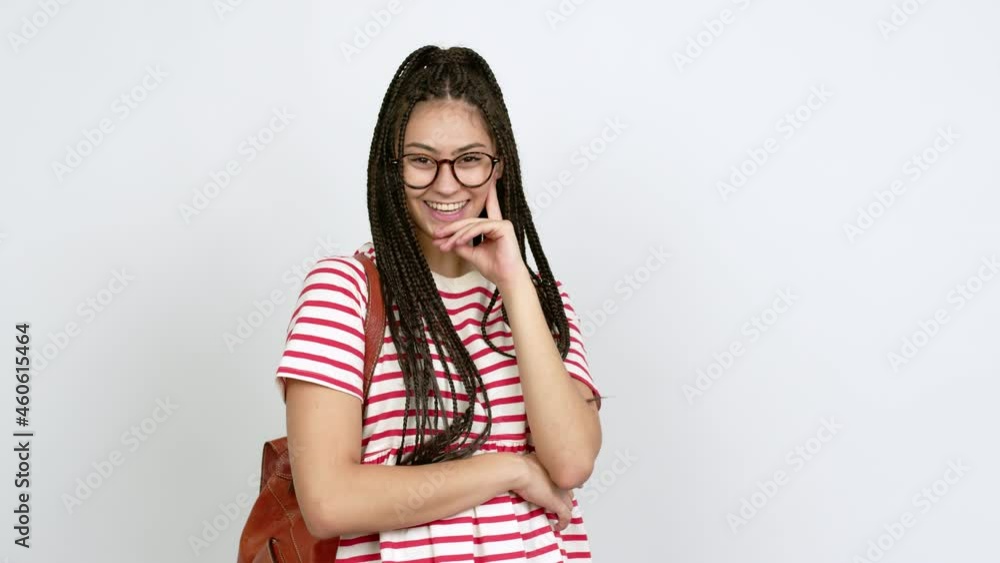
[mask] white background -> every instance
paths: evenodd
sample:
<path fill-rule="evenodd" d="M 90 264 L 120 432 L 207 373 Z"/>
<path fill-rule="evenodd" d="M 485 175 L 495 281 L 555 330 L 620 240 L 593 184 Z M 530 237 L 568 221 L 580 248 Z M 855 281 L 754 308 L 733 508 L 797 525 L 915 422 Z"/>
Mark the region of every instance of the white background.
<path fill-rule="evenodd" d="M 2 301 L 3 427 L 14 433 L 14 324 L 29 321 L 33 345 L 30 551 L 14 546 L 14 514 L 6 510 L 1 556 L 11 561 L 233 561 L 246 509 L 236 499 L 255 496 L 262 443 L 285 433 L 283 405 L 272 381 L 299 284 L 293 273 L 320 255 L 352 252 L 369 238 L 365 180 L 372 131 L 386 87 L 403 57 L 424 44 L 472 46 L 489 61 L 504 91 L 519 148 L 524 184 L 547 256 L 586 320 L 591 372 L 607 396 L 602 411 L 604 445 L 592 478 L 579 493 L 595 561 L 801 562 L 895 561 L 997 562 L 1000 454 L 996 445 L 1000 364 L 1000 277 L 982 265 L 1000 254 L 997 171 L 1000 79 L 999 5 L 985 0 L 624 2 L 402 2 L 394 15 L 386 2 L 244 2 L 229 12 L 205 2 L 70 2 L 48 17 L 37 0 L 15 0 L 1 7 L 0 294 Z M 283 109 L 294 117 L 252 161 L 239 147 Z M 16 505 L 14 438 L 2 460 L 5 508 Z M 242 166 L 224 189 L 207 197 L 204 187 L 232 159 Z M 79 143 L 88 154 L 68 172 L 54 170 Z M 113 127 L 91 151 L 84 140 L 105 118 Z M 224 339 L 250 318 L 260 322 L 235 346 Z M 741 165 L 751 173 L 724 196 L 719 188 Z M 125 114 L 120 96 L 142 97 Z M 606 128 L 610 119 L 626 127 L 615 137 Z M 774 304 L 782 290 L 792 305 Z M 735 342 L 743 354 L 724 357 Z"/>

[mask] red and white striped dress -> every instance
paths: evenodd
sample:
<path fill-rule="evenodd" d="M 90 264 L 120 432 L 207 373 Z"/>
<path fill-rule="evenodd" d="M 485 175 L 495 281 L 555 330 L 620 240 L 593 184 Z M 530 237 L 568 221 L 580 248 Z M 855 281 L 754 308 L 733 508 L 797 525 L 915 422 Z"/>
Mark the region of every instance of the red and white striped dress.
<path fill-rule="evenodd" d="M 589 543 L 580 508 L 574 498 L 571 524 L 560 533 L 552 529 L 557 516 L 511 492 L 505 492 L 475 507 L 423 525 L 368 534 L 342 536 L 336 562 L 431 562 L 474 561 L 591 562 Z M 364 320 L 368 296 L 366 278 L 362 264 L 351 256 L 332 256 L 319 261 L 306 277 L 289 325 L 287 341 L 276 374 L 277 387 L 284 399 L 284 377 L 305 380 L 362 398 L 364 349 Z M 475 455 L 487 452 L 530 452 L 525 411 L 516 361 L 492 350 L 481 337 L 480 322 L 496 286 L 476 271 L 451 279 L 431 272 L 454 326 L 482 376 L 492 405 L 493 423 L 489 439 Z M 413 420 L 407 426 L 405 441 L 403 435 L 404 385 L 390 331 L 386 326 L 383 347 L 373 375 L 362 429 L 362 464 L 394 465 L 396 452 L 401 446 L 405 453 L 413 450 Z M 600 394 L 590 375 L 578 317 L 564 288 L 557 281 L 570 327 L 571 345 L 564 363 L 570 376 L 587 384 L 596 396 Z M 495 346 L 513 355 L 512 331 L 502 318 L 499 297 L 488 317 L 487 330 Z M 473 429 L 477 435 L 485 429 L 485 411 L 477 404 Z M 433 344 L 430 348 L 438 377 L 445 377 Z M 358 249 L 375 260 L 373 243 L 367 241 Z M 450 391 L 442 380 L 441 391 L 450 412 Z M 466 394 L 458 394 L 459 413 L 468 405 Z M 450 373 L 456 371 L 449 358 Z"/>

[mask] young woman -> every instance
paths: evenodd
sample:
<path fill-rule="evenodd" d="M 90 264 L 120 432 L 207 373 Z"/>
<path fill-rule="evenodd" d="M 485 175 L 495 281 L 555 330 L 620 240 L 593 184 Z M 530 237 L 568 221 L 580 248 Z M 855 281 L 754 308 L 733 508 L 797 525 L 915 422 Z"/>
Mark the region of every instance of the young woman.
<path fill-rule="evenodd" d="M 368 169 L 368 207 L 372 240 L 359 247 L 378 267 L 388 322 L 383 347 L 372 378 L 367 403 L 363 403 L 364 318 L 369 294 L 364 268 L 353 255 L 333 256 L 319 261 L 307 276 L 291 320 L 276 380 L 286 403 L 288 440 L 297 498 L 308 529 L 318 538 L 341 536 L 337 561 L 429 562 L 436 561 L 591 561 L 588 537 L 572 490 L 588 480 L 601 445 L 600 395 L 590 375 L 578 318 L 567 293 L 549 269 L 522 190 L 518 155 L 502 93 L 488 64 L 471 49 L 426 46 L 410 54 L 398 69 L 383 100 L 374 133 Z M 540 271 L 533 273 L 526 262 L 525 237 Z"/>

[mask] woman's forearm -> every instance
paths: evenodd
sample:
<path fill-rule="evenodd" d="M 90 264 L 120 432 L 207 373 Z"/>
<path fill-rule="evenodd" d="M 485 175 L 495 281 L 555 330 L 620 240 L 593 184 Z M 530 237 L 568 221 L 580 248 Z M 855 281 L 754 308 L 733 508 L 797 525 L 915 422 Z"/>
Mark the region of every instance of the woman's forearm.
<path fill-rule="evenodd" d="M 582 397 L 575 380 L 569 376 L 545 320 L 536 291 L 528 274 L 505 285 L 501 290 L 513 337 L 526 413 L 536 455 L 558 486 L 569 489 L 580 486 L 590 475 L 602 441 L 600 424 L 596 408 Z"/>
<path fill-rule="evenodd" d="M 478 505 L 500 494 L 518 487 L 524 477 L 524 465 L 516 453 L 490 452 L 472 456 L 468 458 L 418 466 L 352 465 L 340 476 L 324 512 L 325 537 L 382 531 L 413 526 L 453 515 Z"/>

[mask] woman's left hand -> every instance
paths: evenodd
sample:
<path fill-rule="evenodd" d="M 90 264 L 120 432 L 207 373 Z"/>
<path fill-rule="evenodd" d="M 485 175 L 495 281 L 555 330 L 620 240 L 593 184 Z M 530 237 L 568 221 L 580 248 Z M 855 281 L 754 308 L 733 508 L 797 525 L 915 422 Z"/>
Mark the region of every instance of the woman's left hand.
<path fill-rule="evenodd" d="M 443 251 L 454 251 L 462 258 L 471 262 L 482 275 L 499 287 L 506 286 L 510 283 L 530 274 L 520 254 L 520 250 L 511 221 L 502 218 L 494 182 L 489 189 L 486 201 L 487 218 L 468 218 L 453 222 L 438 228 L 435 232 L 434 244 Z M 468 244 L 471 239 L 481 234 L 485 237 L 479 245 L 474 247 Z"/>

